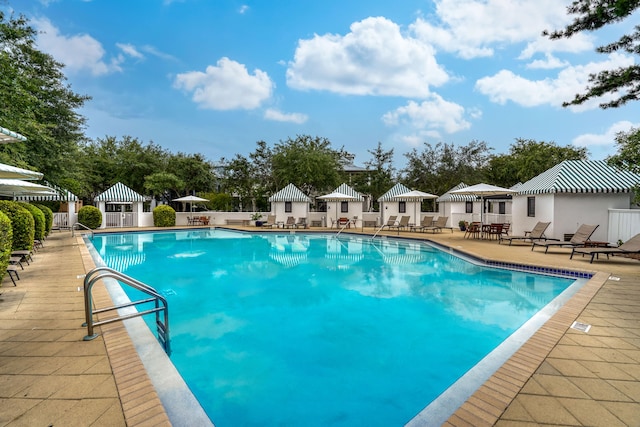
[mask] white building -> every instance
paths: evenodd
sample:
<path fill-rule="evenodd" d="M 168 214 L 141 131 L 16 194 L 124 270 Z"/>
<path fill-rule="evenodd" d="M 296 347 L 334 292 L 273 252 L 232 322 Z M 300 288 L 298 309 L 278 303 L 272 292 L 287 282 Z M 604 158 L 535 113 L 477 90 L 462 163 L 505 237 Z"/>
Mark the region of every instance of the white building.
<path fill-rule="evenodd" d="M 525 231 L 530 229 L 539 221 L 551 223 L 545 234 L 547 237 L 564 240 L 566 235 L 573 234 L 581 224 L 600 225 L 590 239 L 598 241 L 617 241 L 625 236 L 613 236 L 609 234 L 610 220 L 610 211 L 620 209 L 629 209 L 631 205 L 633 187 L 640 183 L 640 175 L 610 167 L 605 161 L 592 161 L 566 160 L 517 187 L 518 193 L 513 196 L 513 235 L 520 235 Z"/>

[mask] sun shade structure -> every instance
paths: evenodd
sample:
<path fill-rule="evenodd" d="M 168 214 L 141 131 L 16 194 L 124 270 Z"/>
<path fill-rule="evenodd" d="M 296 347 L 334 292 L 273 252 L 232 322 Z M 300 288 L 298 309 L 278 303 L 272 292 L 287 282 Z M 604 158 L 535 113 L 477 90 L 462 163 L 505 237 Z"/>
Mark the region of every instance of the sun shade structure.
<path fill-rule="evenodd" d="M 12 197 L 27 195 L 52 195 L 57 194 L 54 189 L 46 186 L 27 181 L 15 179 L 0 179 L 0 195 Z"/>
<path fill-rule="evenodd" d="M 16 197 L 16 200 L 23 201 L 51 201 L 72 202 L 76 202 L 79 200 L 77 196 L 71 192 L 63 189 L 53 184 L 51 184 L 45 181 L 44 184 L 54 190 L 55 194 L 47 193 L 49 194 L 41 194 L 33 193 L 26 195 Z"/>
<path fill-rule="evenodd" d="M 0 126 L 0 144 L 10 143 L 15 142 L 21 142 L 27 141 L 27 138 L 20 134 L 16 132 L 10 130 Z"/>
<path fill-rule="evenodd" d="M 190 203 L 191 211 L 193 213 L 194 203 L 201 202 L 207 202 L 210 200 L 203 198 L 197 196 L 189 195 L 190 196 L 186 196 L 171 200 L 175 202 Z"/>
<path fill-rule="evenodd" d="M 395 199 L 401 201 L 412 201 L 414 205 L 414 220 L 415 224 L 419 224 L 420 220 L 417 210 L 418 205 L 425 199 L 435 199 L 439 196 L 417 190 L 411 190 L 411 191 L 399 194 L 392 197 Z"/>
<path fill-rule="evenodd" d="M 514 190 L 509 189 L 484 183 L 474 185 L 456 190 L 450 191 L 451 194 L 468 195 L 472 195 L 477 196 L 482 198 L 481 218 L 481 222 L 483 222 L 484 204 L 484 197 L 488 196 L 501 195 L 513 194 L 519 192 Z"/>
<path fill-rule="evenodd" d="M 20 168 L 13 166 L 0 163 L 0 179 L 9 179 L 32 180 L 39 180 L 43 178 L 43 174 L 42 173 Z"/>

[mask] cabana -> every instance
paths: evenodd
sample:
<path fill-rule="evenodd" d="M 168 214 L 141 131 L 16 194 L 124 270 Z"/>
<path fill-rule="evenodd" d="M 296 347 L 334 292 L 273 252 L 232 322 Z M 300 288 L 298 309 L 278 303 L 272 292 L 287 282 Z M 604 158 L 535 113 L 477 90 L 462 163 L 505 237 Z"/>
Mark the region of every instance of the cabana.
<path fill-rule="evenodd" d="M 316 198 L 327 201 L 326 208 L 327 215 L 326 220 L 326 226 L 338 225 L 338 229 L 339 227 L 346 224 L 339 225 L 341 220 L 350 221 L 354 226 L 358 226 L 357 222 L 362 220 L 364 196 L 356 191 L 344 182 L 331 193 Z"/>
<path fill-rule="evenodd" d="M 94 198 L 98 208 L 102 212 L 103 220 L 100 228 L 121 227 L 139 227 L 139 218 L 143 211 L 143 205 L 145 198 L 120 182 L 119 182 Z M 112 205 L 108 210 L 107 205 Z M 118 208 L 113 209 L 114 206 Z"/>
<path fill-rule="evenodd" d="M 610 223 L 611 211 L 631 208 L 632 188 L 640 183 L 640 175 L 615 168 L 602 161 L 566 160 L 517 187 L 517 194 L 513 195 L 513 210 L 514 214 L 513 229 L 514 234 L 523 234 L 539 221 L 551 223 L 545 235 L 566 242 L 581 224 L 600 225 L 591 237 L 591 240 L 615 242 L 629 239 L 633 234 L 631 229 L 625 231 L 616 229 Z"/>
<path fill-rule="evenodd" d="M 283 222 L 290 216 L 299 220 L 299 218 L 305 218 L 305 223 L 308 224 L 309 204 L 311 203 L 311 199 L 293 184 L 291 183 L 271 196 L 268 200 L 271 204 L 271 213 L 276 216 L 276 222 Z"/>

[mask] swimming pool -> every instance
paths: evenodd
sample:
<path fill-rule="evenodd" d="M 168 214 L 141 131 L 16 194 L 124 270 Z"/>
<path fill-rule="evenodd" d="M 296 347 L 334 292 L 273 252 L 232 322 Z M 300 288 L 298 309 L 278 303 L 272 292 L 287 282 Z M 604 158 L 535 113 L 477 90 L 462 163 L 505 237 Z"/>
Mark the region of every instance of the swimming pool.
<path fill-rule="evenodd" d="M 370 242 L 368 238 L 295 233 L 257 235 L 216 230 L 163 233 L 143 233 L 96 235 L 92 242 L 105 263 L 156 288 L 169 299 L 173 362 L 217 427 L 244 425 L 283 425 L 403 425 L 571 284 L 573 280 L 476 265 L 423 243 L 388 239 Z"/>

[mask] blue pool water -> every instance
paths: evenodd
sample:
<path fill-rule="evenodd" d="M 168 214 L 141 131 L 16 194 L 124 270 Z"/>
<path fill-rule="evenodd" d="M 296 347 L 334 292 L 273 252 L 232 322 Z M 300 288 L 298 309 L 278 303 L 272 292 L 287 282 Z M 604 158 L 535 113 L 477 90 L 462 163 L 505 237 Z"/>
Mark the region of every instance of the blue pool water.
<path fill-rule="evenodd" d="M 252 234 L 215 230 L 96 235 L 92 243 L 107 265 L 151 285 L 167 297 L 170 309 L 172 361 L 216 427 L 255 426 L 402 426 L 573 282 L 574 280 L 475 265 L 423 243 L 388 239 L 371 243 L 370 239 L 354 236 L 331 236 L 312 234 Z M 153 315 L 147 320 L 154 332 Z M 140 297 L 127 290 L 132 299 Z"/>

